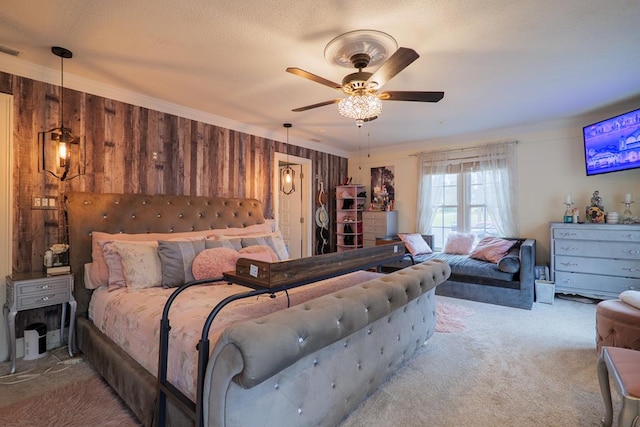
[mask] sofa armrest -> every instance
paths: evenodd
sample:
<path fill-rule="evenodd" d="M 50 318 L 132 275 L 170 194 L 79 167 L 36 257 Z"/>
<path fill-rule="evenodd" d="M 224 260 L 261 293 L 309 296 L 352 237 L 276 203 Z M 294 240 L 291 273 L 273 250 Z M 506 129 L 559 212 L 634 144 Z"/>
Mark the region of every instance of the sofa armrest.
<path fill-rule="evenodd" d="M 533 290 L 535 278 L 535 266 L 536 262 L 535 258 L 536 250 L 536 241 L 533 239 L 526 239 L 521 245 L 519 254 L 521 266 L 520 269 L 520 277 L 521 289 L 532 288 Z"/>

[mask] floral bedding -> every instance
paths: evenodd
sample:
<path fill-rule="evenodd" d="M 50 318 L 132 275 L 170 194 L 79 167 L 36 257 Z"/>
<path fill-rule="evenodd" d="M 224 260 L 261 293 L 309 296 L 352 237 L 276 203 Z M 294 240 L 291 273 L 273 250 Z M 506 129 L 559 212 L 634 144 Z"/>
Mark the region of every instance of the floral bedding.
<path fill-rule="evenodd" d="M 89 317 L 99 329 L 153 375 L 157 375 L 160 320 L 166 299 L 176 290 L 158 287 L 139 289 L 122 288 L 110 292 L 107 286 L 100 286 L 93 294 L 89 309 Z M 195 402 L 197 374 L 197 355 L 196 346 L 200 338 L 204 321 L 216 304 L 228 296 L 250 290 L 242 285 L 225 284 L 195 286 L 183 292 L 173 303 L 169 316 L 171 327 L 169 338 L 168 381 Z M 286 307 L 287 299 L 283 292 L 271 299 L 268 294 L 236 301 L 224 308 L 213 322 L 209 336 L 212 350 L 218 337 L 226 326 L 241 321 L 260 317 Z M 359 271 L 290 290 L 289 294 L 292 306 L 329 293 L 365 282 L 381 274 L 368 271 Z"/>

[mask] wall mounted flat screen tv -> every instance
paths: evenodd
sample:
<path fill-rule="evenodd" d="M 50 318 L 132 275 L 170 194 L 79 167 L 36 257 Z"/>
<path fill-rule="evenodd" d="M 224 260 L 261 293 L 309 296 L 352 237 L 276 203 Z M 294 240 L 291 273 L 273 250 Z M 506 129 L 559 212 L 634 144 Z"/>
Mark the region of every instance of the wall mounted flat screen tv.
<path fill-rule="evenodd" d="M 587 176 L 631 169 L 640 168 L 640 108 L 584 127 L 583 131 L 586 171 Z"/>

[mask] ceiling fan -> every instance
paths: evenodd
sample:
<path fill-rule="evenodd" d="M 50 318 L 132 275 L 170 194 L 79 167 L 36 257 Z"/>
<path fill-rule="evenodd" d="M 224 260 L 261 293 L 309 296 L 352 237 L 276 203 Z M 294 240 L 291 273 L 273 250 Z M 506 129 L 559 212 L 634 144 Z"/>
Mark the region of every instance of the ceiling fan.
<path fill-rule="evenodd" d="M 390 57 L 387 52 L 397 47 L 394 39 L 388 34 L 373 30 L 359 30 L 343 34 L 332 40 L 325 49 L 325 56 L 342 66 L 355 67 L 358 71 L 345 76 L 341 85 L 296 67 L 286 68 L 287 72 L 343 92 L 348 97 L 334 99 L 294 109 L 292 111 L 299 112 L 332 104 L 339 103 L 339 112 L 344 116 L 355 119 L 359 128 L 365 122 L 376 119 L 381 111 L 383 101 L 439 102 L 444 96 L 444 91 L 392 91 L 378 92 L 384 85 L 418 58 L 419 56 L 415 50 L 404 47 L 397 48 Z M 382 63 L 374 73 L 362 71 L 363 69 L 378 63 Z"/>

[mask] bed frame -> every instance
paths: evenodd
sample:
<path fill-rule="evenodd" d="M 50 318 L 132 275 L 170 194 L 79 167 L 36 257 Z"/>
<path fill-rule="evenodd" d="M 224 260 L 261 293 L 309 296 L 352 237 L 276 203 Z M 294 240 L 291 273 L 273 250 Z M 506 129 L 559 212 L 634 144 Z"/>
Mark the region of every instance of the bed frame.
<path fill-rule="evenodd" d="M 203 424 L 212 426 L 269 424 L 288 425 L 335 425 L 389 376 L 431 336 L 435 329 L 435 286 L 449 278 L 450 270 L 447 263 L 431 262 L 414 266 L 261 318 L 228 327 L 213 348 L 203 392 Z M 70 260 L 75 279 L 75 296 L 78 302 L 77 347 L 118 394 L 144 425 L 153 425 L 158 380 L 100 332 L 87 317 L 91 291 L 84 287 L 83 265 L 91 261 L 91 231 L 101 231 L 111 233 L 166 233 L 248 226 L 265 222 L 260 202 L 253 199 L 233 199 L 179 196 L 155 196 L 81 193 L 70 193 L 65 200 L 69 231 Z M 165 420 L 167 425 L 193 425 L 193 420 L 168 400 Z M 326 387 L 323 400 L 309 398 L 322 387 Z M 326 381 L 329 372 L 342 384 L 337 387 Z M 310 371 L 309 366 L 318 366 L 322 369 Z M 350 364 L 354 357 L 361 362 Z"/>
<path fill-rule="evenodd" d="M 132 411 L 145 426 L 153 425 L 157 379 L 97 329 L 87 317 L 90 298 L 93 291 L 84 287 L 84 265 L 91 262 L 91 232 L 96 231 L 111 233 L 166 233 L 241 227 L 265 223 L 261 201 L 254 199 L 194 197 L 189 196 L 145 195 L 73 192 L 66 195 L 65 203 L 70 249 L 70 262 L 74 278 L 74 296 L 77 302 L 77 347 L 99 373 L 121 397 Z M 179 410 L 168 404 L 167 417 L 171 424 L 178 425 L 189 422 Z"/>

